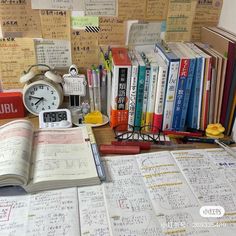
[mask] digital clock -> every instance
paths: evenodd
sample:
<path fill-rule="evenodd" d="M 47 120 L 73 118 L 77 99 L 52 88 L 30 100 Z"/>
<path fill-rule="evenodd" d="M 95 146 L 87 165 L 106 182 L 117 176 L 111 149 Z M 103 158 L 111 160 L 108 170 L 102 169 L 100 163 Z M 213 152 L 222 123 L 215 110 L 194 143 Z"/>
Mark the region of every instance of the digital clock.
<path fill-rule="evenodd" d="M 39 115 L 39 127 L 42 128 L 67 128 L 72 127 L 72 125 L 71 112 L 67 109 L 57 109 L 55 110 L 45 110 L 40 112 Z"/>

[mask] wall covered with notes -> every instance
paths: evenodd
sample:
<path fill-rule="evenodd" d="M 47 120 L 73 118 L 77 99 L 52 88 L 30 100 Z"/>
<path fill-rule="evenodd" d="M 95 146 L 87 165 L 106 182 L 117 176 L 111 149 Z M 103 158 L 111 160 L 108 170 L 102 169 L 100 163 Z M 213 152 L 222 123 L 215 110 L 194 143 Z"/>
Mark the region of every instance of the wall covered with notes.
<path fill-rule="evenodd" d="M 67 69 L 73 62 L 80 68 L 85 68 L 99 63 L 99 57 L 100 47 L 106 50 L 108 46 L 118 45 L 125 46 L 135 44 L 151 44 L 161 39 L 168 41 L 197 41 L 200 37 L 200 30 L 203 25 L 208 26 L 217 25 L 220 16 L 223 0 L 184 0 L 180 1 L 172 0 L 147 0 L 143 1 L 125 0 L 69 0 L 65 1 L 57 0 L 0 0 L 0 80 L 4 89 L 21 88 L 22 86 L 19 82 L 19 76 L 29 65 L 37 63 L 45 63 L 55 68 L 62 69 Z"/>

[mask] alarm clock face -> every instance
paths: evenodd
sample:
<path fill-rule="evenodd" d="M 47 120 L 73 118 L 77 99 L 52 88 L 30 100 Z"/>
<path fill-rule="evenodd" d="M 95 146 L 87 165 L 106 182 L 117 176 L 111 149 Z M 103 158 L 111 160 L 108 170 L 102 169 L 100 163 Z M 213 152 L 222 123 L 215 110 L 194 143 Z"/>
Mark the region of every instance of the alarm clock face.
<path fill-rule="evenodd" d="M 27 86 L 24 91 L 23 101 L 25 106 L 29 112 L 33 114 L 38 115 L 40 111 L 55 109 L 56 109 L 60 106 L 61 102 L 61 92 L 59 89 L 59 87 L 53 86 L 49 83 L 44 82 L 42 83 L 33 83 Z"/>

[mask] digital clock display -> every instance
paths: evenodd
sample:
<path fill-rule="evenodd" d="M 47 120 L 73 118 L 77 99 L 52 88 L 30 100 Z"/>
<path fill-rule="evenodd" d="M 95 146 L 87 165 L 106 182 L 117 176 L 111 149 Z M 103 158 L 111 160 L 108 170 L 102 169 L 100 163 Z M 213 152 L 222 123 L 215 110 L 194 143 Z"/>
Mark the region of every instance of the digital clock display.
<path fill-rule="evenodd" d="M 59 122 L 63 120 L 67 120 L 67 112 L 65 111 L 54 111 L 52 112 L 44 112 L 43 115 L 43 120 L 45 123 L 52 122 Z"/>

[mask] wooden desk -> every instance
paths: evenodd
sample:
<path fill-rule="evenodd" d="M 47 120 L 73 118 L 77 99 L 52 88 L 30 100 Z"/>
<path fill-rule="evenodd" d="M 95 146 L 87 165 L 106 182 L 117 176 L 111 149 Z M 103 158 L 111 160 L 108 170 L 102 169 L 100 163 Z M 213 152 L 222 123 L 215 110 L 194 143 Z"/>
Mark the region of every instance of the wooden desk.
<path fill-rule="evenodd" d="M 108 124 L 107 125 L 93 128 L 93 131 L 98 145 L 103 144 L 109 144 L 116 139 L 114 133 Z M 196 147 L 197 148 L 201 149 L 202 148 L 215 148 L 220 147 L 216 144 L 197 143 L 190 143 Z M 30 120 L 33 124 L 36 129 L 39 127 L 38 117 L 37 117 L 33 115 L 30 115 L 24 118 L 25 119 Z M 16 119 L 3 119 L 5 120 L 0 120 L 0 125 L 2 125 L 8 122 L 15 120 Z M 161 149 L 159 149 L 152 149 L 152 151 L 157 151 Z M 192 147 L 188 148 L 191 149 L 192 149 Z M 162 149 L 165 150 L 167 149 Z M 234 144 L 233 146 L 235 146 Z"/>

